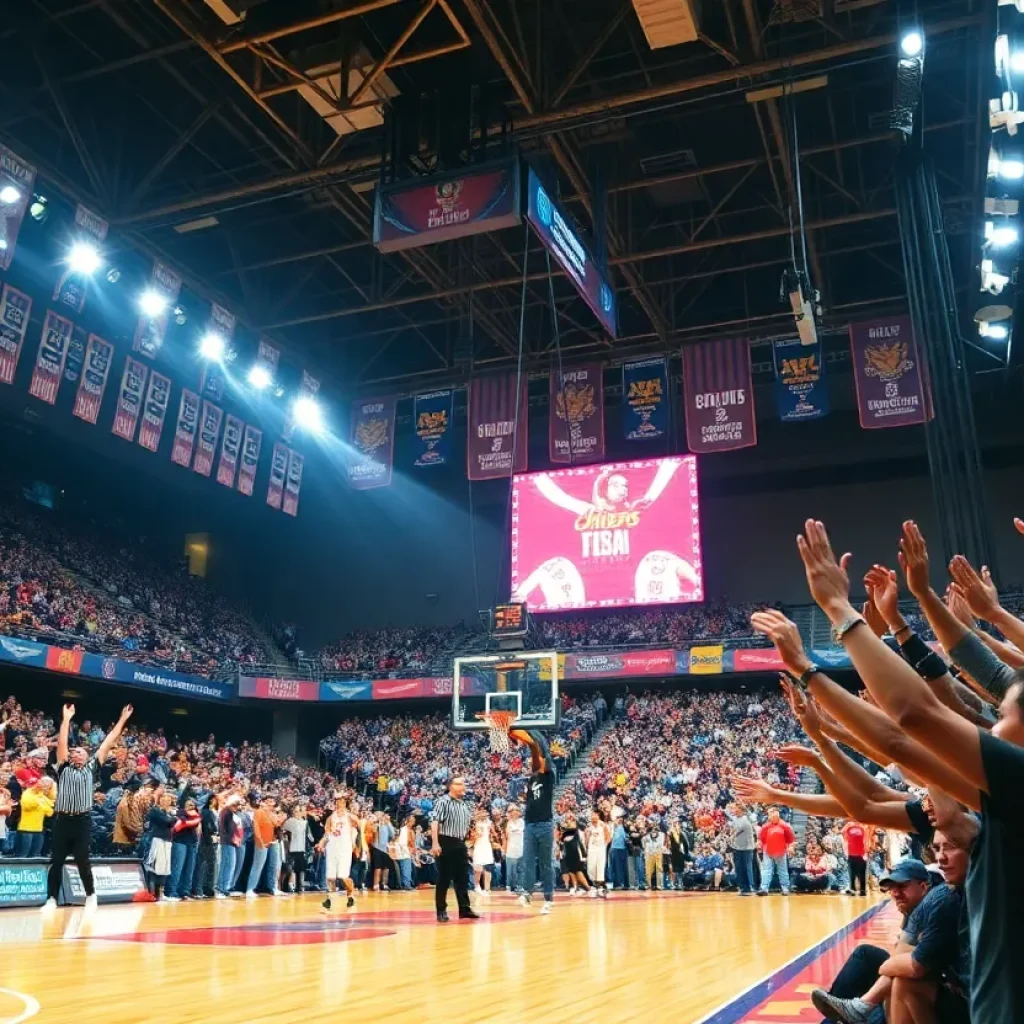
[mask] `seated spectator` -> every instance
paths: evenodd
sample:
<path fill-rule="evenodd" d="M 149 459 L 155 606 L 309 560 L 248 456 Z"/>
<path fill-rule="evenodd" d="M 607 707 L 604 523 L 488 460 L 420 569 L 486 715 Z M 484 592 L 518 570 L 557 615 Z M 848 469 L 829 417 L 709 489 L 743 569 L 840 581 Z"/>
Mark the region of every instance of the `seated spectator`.
<path fill-rule="evenodd" d="M 823 892 L 829 889 L 829 864 L 827 856 L 816 839 L 812 838 L 807 841 L 806 855 L 802 869 L 797 872 L 794 877 L 794 888 L 799 892 Z"/>

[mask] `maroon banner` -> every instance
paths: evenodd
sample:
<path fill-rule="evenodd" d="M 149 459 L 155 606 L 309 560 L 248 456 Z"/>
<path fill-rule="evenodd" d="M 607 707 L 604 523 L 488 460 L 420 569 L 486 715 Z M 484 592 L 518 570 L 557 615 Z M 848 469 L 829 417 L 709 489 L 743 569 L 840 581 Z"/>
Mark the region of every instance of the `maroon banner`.
<path fill-rule="evenodd" d="M 688 449 L 695 454 L 722 452 L 755 445 L 757 440 L 749 345 L 747 339 L 733 339 L 725 341 L 706 342 L 684 347 L 682 354 L 685 421 Z"/>
<path fill-rule="evenodd" d="M 55 404 L 73 331 L 72 322 L 48 310 L 44 321 L 38 354 L 29 389 L 31 395 L 51 405 Z"/>
<path fill-rule="evenodd" d="M 779 654 L 773 647 L 758 649 L 737 649 L 727 653 L 732 655 L 733 671 L 737 672 L 756 671 L 783 671 L 785 667 Z"/>
<path fill-rule="evenodd" d="M 0 191 L 4 192 L 4 200 L 0 205 L 0 217 L 5 245 L 0 251 L 0 271 L 8 270 L 14 257 L 19 230 L 32 199 L 36 169 L 5 147 L 0 145 Z"/>
<path fill-rule="evenodd" d="M 166 303 L 165 311 L 153 318 L 142 314 L 138 320 L 133 343 L 133 350 L 148 358 L 156 358 L 162 347 L 171 315 L 180 292 L 181 280 L 177 274 L 161 262 L 155 261 L 148 288 L 163 297 Z"/>
<path fill-rule="evenodd" d="M 491 232 L 520 223 L 519 167 L 517 158 L 500 166 L 468 171 L 457 177 L 434 178 L 378 190 L 374 223 L 374 243 L 381 252 L 392 252 L 484 232 Z"/>
<path fill-rule="evenodd" d="M 524 472 L 527 467 L 528 439 L 528 382 L 524 375 L 520 382 L 518 409 L 516 398 L 516 374 L 476 378 L 470 381 L 468 399 L 468 436 L 467 451 L 468 475 L 470 480 L 486 480 L 509 476 L 514 472 Z"/>
<path fill-rule="evenodd" d="M 132 442 L 141 412 L 148 370 L 146 366 L 131 357 L 127 356 L 118 395 L 112 433 Z"/>
<path fill-rule="evenodd" d="M 351 417 L 351 450 L 348 471 L 349 484 L 355 489 L 368 489 L 390 485 L 392 480 L 396 401 L 394 397 L 369 399 L 353 402 Z"/>
<path fill-rule="evenodd" d="M 676 671 L 676 651 L 665 649 L 602 654 L 569 654 L 565 655 L 564 678 L 632 677 L 666 675 L 674 675 Z"/>
<path fill-rule="evenodd" d="M 197 393 L 183 388 L 181 397 L 171 457 L 172 462 L 187 468 L 191 461 L 198 427 L 200 399 Z"/>
<path fill-rule="evenodd" d="M 304 457 L 291 449 L 289 456 L 282 502 L 282 511 L 293 517 L 297 515 L 304 463 Z"/>
<path fill-rule="evenodd" d="M 5 284 L 0 299 L 0 383 L 12 385 L 29 323 L 32 304 L 32 299 L 27 295 Z"/>
<path fill-rule="evenodd" d="M 114 351 L 114 346 L 95 335 L 90 335 L 86 347 L 82 369 L 73 409 L 73 415 L 91 424 L 96 424 L 107 382 Z"/>
<path fill-rule="evenodd" d="M 262 442 L 262 431 L 247 423 L 245 428 L 240 458 L 240 464 L 237 487 L 239 491 L 247 496 L 252 496 L 254 489 L 254 483 Z"/>
<path fill-rule="evenodd" d="M 171 382 L 168 377 L 154 371 L 151 374 L 143 410 L 138 442 L 141 446 L 154 453 L 158 450 L 169 402 Z"/>
<path fill-rule="evenodd" d="M 276 442 L 273 449 L 267 497 L 267 504 L 276 509 L 281 510 L 285 479 L 287 474 L 290 449 L 281 442 Z"/>
<path fill-rule="evenodd" d="M 226 419 L 220 459 L 216 478 L 218 483 L 230 487 L 234 487 L 236 469 L 238 464 L 242 440 L 242 434 L 244 422 L 232 415 L 228 415 Z"/>
<path fill-rule="evenodd" d="M 224 411 L 219 407 L 208 401 L 203 401 L 199 425 L 197 446 L 192 469 L 198 474 L 209 477 L 211 474 Z"/>
<path fill-rule="evenodd" d="M 873 429 L 925 423 L 934 416 L 925 373 L 918 355 L 910 317 L 894 317 L 850 326 L 852 357 L 861 428 Z"/>
<path fill-rule="evenodd" d="M 258 677 L 239 676 L 239 697 L 263 699 L 297 701 L 318 701 L 320 693 L 319 683 L 313 681 Z"/>
<path fill-rule="evenodd" d="M 601 364 L 591 363 L 561 372 L 555 371 L 550 374 L 549 454 L 551 462 L 577 464 L 603 460 L 605 452 L 603 372 Z"/>

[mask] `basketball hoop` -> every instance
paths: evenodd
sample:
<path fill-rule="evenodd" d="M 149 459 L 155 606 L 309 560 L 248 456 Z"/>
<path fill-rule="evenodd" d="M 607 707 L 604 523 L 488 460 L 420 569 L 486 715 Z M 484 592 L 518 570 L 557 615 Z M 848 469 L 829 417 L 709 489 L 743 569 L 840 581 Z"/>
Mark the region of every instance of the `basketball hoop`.
<path fill-rule="evenodd" d="M 508 753 L 510 749 L 509 733 L 516 716 L 515 711 L 499 710 L 493 710 L 478 714 L 477 717 L 485 721 L 488 727 L 490 738 L 490 749 L 497 753 Z"/>

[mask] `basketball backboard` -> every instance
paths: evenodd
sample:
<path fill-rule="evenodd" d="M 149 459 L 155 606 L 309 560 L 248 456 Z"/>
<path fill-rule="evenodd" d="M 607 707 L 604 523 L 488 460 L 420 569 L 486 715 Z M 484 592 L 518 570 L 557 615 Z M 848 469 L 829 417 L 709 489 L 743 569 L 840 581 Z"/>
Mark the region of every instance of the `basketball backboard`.
<path fill-rule="evenodd" d="M 546 729 L 557 727 L 560 717 L 558 658 L 557 653 L 528 651 L 510 654 L 459 657 L 454 660 L 452 724 L 456 730 L 486 730 L 488 726 L 482 715 L 494 711 L 510 711 L 516 714 L 512 727 Z"/>

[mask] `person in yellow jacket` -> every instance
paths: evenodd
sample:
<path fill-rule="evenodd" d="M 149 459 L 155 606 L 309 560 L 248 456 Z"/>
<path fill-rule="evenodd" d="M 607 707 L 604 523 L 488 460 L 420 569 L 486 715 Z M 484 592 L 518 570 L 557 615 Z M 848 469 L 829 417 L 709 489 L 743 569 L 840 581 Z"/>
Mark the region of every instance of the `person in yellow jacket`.
<path fill-rule="evenodd" d="M 53 815 L 55 790 L 54 781 L 51 777 L 44 775 L 23 793 L 20 800 L 21 815 L 15 840 L 15 857 L 42 857 L 43 833 L 44 820 Z"/>

